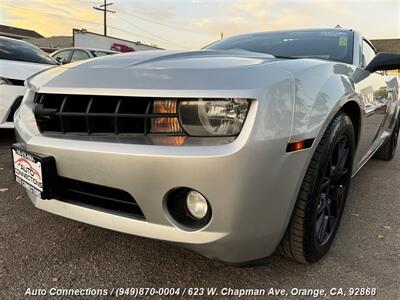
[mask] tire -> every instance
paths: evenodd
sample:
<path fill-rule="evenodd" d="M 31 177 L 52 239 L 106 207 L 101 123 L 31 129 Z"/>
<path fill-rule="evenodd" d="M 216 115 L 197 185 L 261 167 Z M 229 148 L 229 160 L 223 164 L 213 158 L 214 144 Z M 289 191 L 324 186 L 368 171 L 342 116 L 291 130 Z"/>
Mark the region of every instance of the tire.
<path fill-rule="evenodd" d="M 396 123 L 396 125 L 390 137 L 377 151 L 374 156 L 375 159 L 383 160 L 388 161 L 392 160 L 394 158 L 396 151 L 399 133 L 400 123 L 400 118 Z"/>
<path fill-rule="evenodd" d="M 331 122 L 323 136 L 314 154 L 304 177 L 288 227 L 277 251 L 286 257 L 302 263 L 310 263 L 318 261 L 328 252 L 335 237 L 343 212 L 351 180 L 355 143 L 354 128 L 350 118 L 344 113 L 339 112 Z"/>

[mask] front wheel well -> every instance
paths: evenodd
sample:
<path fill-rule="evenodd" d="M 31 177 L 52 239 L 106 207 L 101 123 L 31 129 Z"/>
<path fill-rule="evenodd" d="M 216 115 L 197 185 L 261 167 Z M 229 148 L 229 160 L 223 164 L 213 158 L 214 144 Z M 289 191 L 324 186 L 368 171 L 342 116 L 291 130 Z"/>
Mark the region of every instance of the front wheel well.
<path fill-rule="evenodd" d="M 360 108 L 357 102 L 353 101 L 349 101 L 339 110 L 347 114 L 350 118 L 353 124 L 355 136 L 355 145 L 357 149 L 357 147 L 360 135 L 361 121 L 361 113 Z"/>

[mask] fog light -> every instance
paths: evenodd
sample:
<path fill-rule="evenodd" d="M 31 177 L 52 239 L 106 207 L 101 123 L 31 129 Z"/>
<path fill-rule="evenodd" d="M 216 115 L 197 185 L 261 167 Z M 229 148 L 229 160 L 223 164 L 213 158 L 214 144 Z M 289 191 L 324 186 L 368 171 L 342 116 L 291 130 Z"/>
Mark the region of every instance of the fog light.
<path fill-rule="evenodd" d="M 165 199 L 166 208 L 172 220 L 175 224 L 183 226 L 181 228 L 185 230 L 197 230 L 206 226 L 210 222 L 212 215 L 212 208 L 208 200 L 200 193 L 188 187 L 178 187 L 167 192 Z"/>
<path fill-rule="evenodd" d="M 207 215 L 208 209 L 208 205 L 207 201 L 204 196 L 197 192 L 192 190 L 187 194 L 186 201 L 186 205 L 191 215 L 197 219 L 202 219 Z"/>

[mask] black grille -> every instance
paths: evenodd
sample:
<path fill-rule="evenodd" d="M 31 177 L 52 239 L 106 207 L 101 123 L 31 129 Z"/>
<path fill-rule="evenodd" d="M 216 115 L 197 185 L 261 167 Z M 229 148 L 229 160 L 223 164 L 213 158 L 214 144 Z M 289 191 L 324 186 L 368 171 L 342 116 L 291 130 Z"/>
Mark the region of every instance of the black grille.
<path fill-rule="evenodd" d="M 59 177 L 59 196 L 57 199 L 65 202 L 72 203 L 93 208 L 140 219 L 145 219 L 145 218 L 140 208 L 133 197 L 125 191 L 95 184 L 84 182 L 63 177 Z"/>
<path fill-rule="evenodd" d="M 9 113 L 7 118 L 7 122 L 13 122 L 14 120 L 14 115 L 16 111 L 19 107 L 22 101 L 23 97 L 21 96 L 16 99 L 12 105 Z"/>
<path fill-rule="evenodd" d="M 151 122 L 167 118 L 175 119 L 178 124 L 178 116 L 176 110 L 172 113 L 153 113 L 153 101 L 161 99 L 134 97 L 98 96 L 84 95 L 41 94 L 37 94 L 35 98 L 35 107 L 34 112 L 38 127 L 41 132 L 69 134 L 98 135 L 139 135 L 156 134 L 171 135 L 168 132 L 158 133 L 151 133 Z M 185 135 L 184 132 L 176 132 L 172 135 Z"/>

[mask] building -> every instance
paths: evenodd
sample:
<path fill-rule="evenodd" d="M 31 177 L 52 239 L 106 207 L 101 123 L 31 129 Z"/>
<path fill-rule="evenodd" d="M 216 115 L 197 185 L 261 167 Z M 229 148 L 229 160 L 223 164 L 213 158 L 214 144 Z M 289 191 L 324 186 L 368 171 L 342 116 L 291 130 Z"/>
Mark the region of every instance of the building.
<path fill-rule="evenodd" d="M 73 37 L 71 36 L 52 36 L 54 37 L 40 38 L 33 38 L 26 40 L 28 42 L 38 47 L 44 51 L 48 53 L 51 53 L 57 50 L 64 48 L 73 47 Z"/>
<path fill-rule="evenodd" d="M 31 30 L 14 27 L 6 25 L 0 25 L 0 36 L 10 37 L 11 38 L 24 40 L 32 38 L 43 38 L 43 36 L 35 31 Z"/>
<path fill-rule="evenodd" d="M 374 40 L 370 40 L 376 48 L 377 48 L 379 52 L 389 52 L 396 53 L 400 54 L 400 39 L 378 39 Z M 389 74 L 392 75 L 400 76 L 400 70 L 397 70 L 393 71 L 388 71 Z"/>
<path fill-rule="evenodd" d="M 73 36 L 56 36 L 45 38 L 33 38 L 26 40 L 29 42 L 38 47 L 46 52 L 51 53 L 59 49 L 71 47 L 94 48 L 106 50 L 112 50 L 122 52 L 127 52 L 149 50 L 162 50 L 162 49 L 154 45 L 145 44 L 138 41 L 132 41 L 90 32 L 84 29 L 73 29 Z"/>
<path fill-rule="evenodd" d="M 127 52 L 149 50 L 163 50 L 155 45 L 151 45 L 143 43 L 139 41 L 132 41 L 118 38 L 110 36 L 105 36 L 101 34 L 90 32 L 84 29 L 73 29 L 73 43 L 75 47 L 92 48 L 97 48 L 107 50 L 112 50 L 122 52 Z"/>
<path fill-rule="evenodd" d="M 400 39 L 377 39 L 375 40 L 371 40 L 371 41 L 376 48 L 381 52 L 390 52 L 399 53 L 400 55 Z"/>

